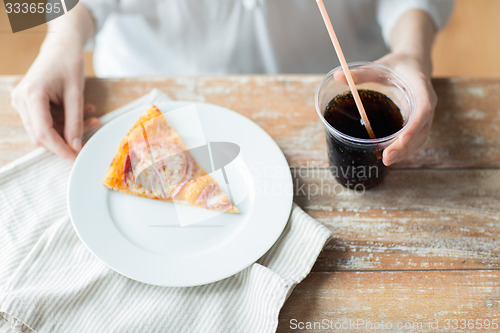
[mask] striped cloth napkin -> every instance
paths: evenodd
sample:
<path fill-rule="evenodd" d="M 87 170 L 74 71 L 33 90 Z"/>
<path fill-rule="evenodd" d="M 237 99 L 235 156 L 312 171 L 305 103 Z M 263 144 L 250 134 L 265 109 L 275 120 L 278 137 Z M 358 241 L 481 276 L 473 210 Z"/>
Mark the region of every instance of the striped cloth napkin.
<path fill-rule="evenodd" d="M 67 211 L 66 192 L 71 163 L 43 150 L 39 149 L 0 169 L 0 332 L 20 331 L 25 332 L 253 332 L 274 332 L 277 328 L 279 311 L 295 285 L 305 278 L 330 235 L 329 230 L 304 213 L 298 206 L 294 205 L 290 219 L 282 235 L 272 248 L 257 262 L 234 276 L 211 284 L 196 287 L 178 288 L 152 286 L 129 279 L 113 271 L 87 250 L 74 231 Z M 164 101 L 167 97 L 155 89 L 149 94 L 104 117 L 105 122 L 140 105 Z"/>

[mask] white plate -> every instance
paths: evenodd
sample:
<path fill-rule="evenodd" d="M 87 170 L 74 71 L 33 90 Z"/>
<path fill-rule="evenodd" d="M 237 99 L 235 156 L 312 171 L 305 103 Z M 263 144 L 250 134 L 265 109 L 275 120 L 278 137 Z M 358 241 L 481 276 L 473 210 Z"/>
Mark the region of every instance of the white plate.
<path fill-rule="evenodd" d="M 145 108 L 134 110 L 114 120 L 99 130 L 83 148 L 75 162 L 70 177 L 68 189 L 68 203 L 70 216 L 77 234 L 88 249 L 115 271 L 134 280 L 161 286 L 193 286 L 214 282 L 230 276 L 246 268 L 268 251 L 282 233 L 290 214 L 293 196 L 293 185 L 288 164 L 282 152 L 270 136 L 254 123 L 236 112 L 212 104 L 185 102 L 172 102 L 157 105 L 190 149 L 189 134 L 196 122 L 174 119 L 168 113 L 183 106 L 195 105 L 198 111 L 199 122 L 207 142 L 232 142 L 240 147 L 240 155 L 224 167 L 233 199 L 240 210 L 240 214 L 215 213 L 201 208 L 182 206 L 182 215 L 206 216 L 205 221 L 187 226 L 180 226 L 180 205 L 137 197 L 108 190 L 102 184 L 111 161 L 121 141 L 135 122 L 144 113 Z M 224 187 L 225 183 L 219 169 L 210 174 Z"/>

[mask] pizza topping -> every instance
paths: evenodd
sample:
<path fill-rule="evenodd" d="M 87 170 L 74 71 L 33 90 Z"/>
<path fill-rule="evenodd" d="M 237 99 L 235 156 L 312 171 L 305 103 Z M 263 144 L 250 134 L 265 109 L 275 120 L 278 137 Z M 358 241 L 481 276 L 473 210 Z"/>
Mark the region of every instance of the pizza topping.
<path fill-rule="evenodd" d="M 170 156 L 144 169 L 135 179 L 135 183 L 156 197 L 161 198 L 170 199 L 175 198 L 178 193 L 182 190 L 187 180 L 191 179 L 196 165 L 194 159 L 184 151 Z"/>
<path fill-rule="evenodd" d="M 132 171 L 132 168 L 130 159 L 130 155 L 128 154 L 126 158 L 126 160 L 124 166 L 123 173 L 125 176 Z"/>
<path fill-rule="evenodd" d="M 215 183 L 211 183 L 205 187 L 196 201 L 199 205 L 209 209 L 221 210 L 223 211 L 232 209 L 232 205 L 227 198 L 220 188 Z"/>

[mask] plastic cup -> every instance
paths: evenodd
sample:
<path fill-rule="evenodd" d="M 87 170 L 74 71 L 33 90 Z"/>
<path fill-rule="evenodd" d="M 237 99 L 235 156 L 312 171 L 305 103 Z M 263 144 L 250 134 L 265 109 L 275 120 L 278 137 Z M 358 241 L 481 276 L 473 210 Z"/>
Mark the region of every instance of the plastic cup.
<path fill-rule="evenodd" d="M 331 173 L 337 181 L 345 187 L 357 190 L 363 190 L 371 188 L 381 183 L 386 173 L 386 167 L 382 162 L 382 152 L 401 135 L 412 121 L 416 105 L 413 91 L 402 77 L 386 66 L 370 62 L 356 62 L 348 64 L 358 90 L 365 89 L 375 91 L 383 94 L 390 98 L 399 108 L 403 119 L 403 127 L 396 132 L 387 136 L 375 139 L 355 138 L 339 131 L 325 119 L 324 113 L 329 102 L 336 96 L 350 91 L 340 66 L 327 73 L 316 90 L 315 101 L 316 110 L 325 127 L 327 145 Z"/>

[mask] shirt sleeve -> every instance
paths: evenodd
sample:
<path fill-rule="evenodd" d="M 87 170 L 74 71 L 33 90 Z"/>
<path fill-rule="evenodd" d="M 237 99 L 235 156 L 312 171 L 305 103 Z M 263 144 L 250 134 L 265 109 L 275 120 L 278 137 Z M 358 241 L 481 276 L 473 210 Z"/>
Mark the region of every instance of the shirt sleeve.
<path fill-rule="evenodd" d="M 434 22 L 435 25 L 438 30 L 444 26 L 449 18 L 453 8 L 454 2 L 453 0 L 379 0 L 377 8 L 377 21 L 381 27 L 384 40 L 387 46 L 390 47 L 390 39 L 392 30 L 395 25 L 401 16 L 406 12 L 413 9 L 419 9 L 428 13 Z"/>
<path fill-rule="evenodd" d="M 80 2 L 84 4 L 89 10 L 93 18 L 95 25 L 95 33 L 97 34 L 102 28 L 106 19 L 112 12 L 118 10 L 119 0 L 81 0 Z M 85 50 L 90 51 L 94 49 L 95 43 L 95 36 L 87 41 L 84 47 Z"/>
<path fill-rule="evenodd" d="M 95 23 L 96 29 L 96 33 L 100 31 L 105 21 L 109 14 L 118 9 L 119 0 L 81 0 L 80 2 L 84 4 L 88 8 L 92 15 Z"/>

